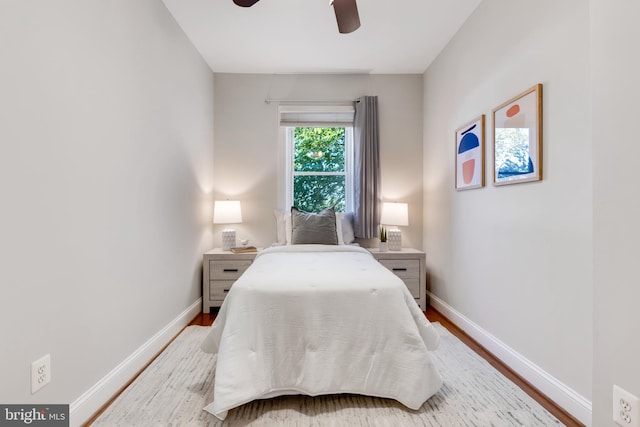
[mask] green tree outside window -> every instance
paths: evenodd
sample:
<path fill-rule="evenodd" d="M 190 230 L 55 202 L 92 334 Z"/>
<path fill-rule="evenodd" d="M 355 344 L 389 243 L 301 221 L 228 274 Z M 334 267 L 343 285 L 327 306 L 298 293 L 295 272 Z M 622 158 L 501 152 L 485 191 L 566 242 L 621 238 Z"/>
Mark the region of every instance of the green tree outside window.
<path fill-rule="evenodd" d="M 310 212 L 316 212 L 335 205 L 335 211 L 345 211 L 345 128 L 296 127 L 294 131 L 293 192 L 294 205 L 300 209 Z"/>

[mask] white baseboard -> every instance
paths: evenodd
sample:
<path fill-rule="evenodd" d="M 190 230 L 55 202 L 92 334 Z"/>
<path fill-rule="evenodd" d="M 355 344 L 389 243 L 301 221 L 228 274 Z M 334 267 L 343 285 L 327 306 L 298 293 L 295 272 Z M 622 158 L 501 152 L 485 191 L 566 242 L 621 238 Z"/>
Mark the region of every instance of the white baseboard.
<path fill-rule="evenodd" d="M 197 315 L 201 308 L 202 302 L 201 297 L 191 305 L 167 325 L 147 341 L 104 377 L 72 403 L 70 405 L 70 425 L 75 427 L 83 424 L 106 403 L 125 385 L 170 341 Z"/>
<path fill-rule="evenodd" d="M 433 294 L 427 293 L 431 306 L 451 321 L 528 382 L 587 427 L 591 427 L 592 419 L 592 403 L 557 379 L 530 361 L 450 306 Z"/>

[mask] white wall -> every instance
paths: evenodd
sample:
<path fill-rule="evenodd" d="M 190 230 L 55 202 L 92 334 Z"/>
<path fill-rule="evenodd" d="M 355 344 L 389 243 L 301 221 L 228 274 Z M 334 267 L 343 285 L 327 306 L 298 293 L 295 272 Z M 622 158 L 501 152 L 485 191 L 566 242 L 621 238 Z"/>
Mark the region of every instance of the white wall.
<path fill-rule="evenodd" d="M 640 398 L 640 311 L 638 307 L 640 288 L 637 271 L 640 235 L 640 203 L 638 197 L 637 173 L 640 150 L 635 128 L 640 112 L 637 99 L 640 95 L 638 80 L 639 59 L 635 53 L 640 35 L 637 20 L 640 15 L 640 2 L 591 0 L 592 46 L 592 72 L 593 118 L 594 176 L 593 182 L 594 216 L 594 375 L 593 391 L 594 397 L 593 426 L 616 426 L 612 420 L 612 387 L 615 383 Z"/>
<path fill-rule="evenodd" d="M 580 0 L 514 2 L 507 0 L 485 0 L 424 75 L 425 134 L 424 169 L 425 214 L 424 237 L 431 291 L 451 308 L 576 394 L 579 400 L 591 401 L 592 332 L 593 325 L 592 216 L 592 162 L 589 55 L 589 4 Z M 540 182 L 492 187 L 492 109 L 537 83 L 543 83 L 543 141 L 544 179 Z M 457 192 L 454 188 L 454 130 L 480 114 L 486 114 L 486 188 Z"/>
<path fill-rule="evenodd" d="M 71 403 L 199 298 L 201 293 L 201 254 L 212 245 L 211 208 L 213 181 L 213 75 L 159 0 L 116 0 L 107 2 L 78 0 L 40 1 L 5 0 L 0 3 L 0 189 L 2 196 L 2 220 L 0 224 L 0 318 L 2 342 L 0 349 L 0 403 Z M 30 395 L 30 363 L 46 353 L 51 353 L 52 383 L 35 395 Z"/>
<path fill-rule="evenodd" d="M 263 75 L 238 74 L 215 74 L 215 197 L 220 198 L 238 199 L 242 201 L 244 223 L 234 226 L 239 238 L 245 237 L 258 246 L 268 246 L 277 240 L 273 210 L 283 204 L 283 151 L 278 139 L 278 102 L 265 103 L 265 98 L 293 100 L 352 100 L 365 95 L 378 95 L 379 108 L 382 188 L 383 199 L 409 203 L 409 227 L 403 227 L 403 246 L 422 248 L 422 77 L 418 75 Z M 221 244 L 220 232 L 223 226 L 214 226 L 216 246 Z"/>

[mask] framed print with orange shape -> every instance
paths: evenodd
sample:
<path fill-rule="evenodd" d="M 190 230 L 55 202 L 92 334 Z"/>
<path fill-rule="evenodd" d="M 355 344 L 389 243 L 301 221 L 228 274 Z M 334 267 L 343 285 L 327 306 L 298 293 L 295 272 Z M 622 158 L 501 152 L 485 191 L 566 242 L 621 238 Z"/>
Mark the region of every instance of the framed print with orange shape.
<path fill-rule="evenodd" d="M 485 184 L 484 156 L 485 134 L 485 116 L 483 115 L 458 128 L 455 133 L 456 149 L 456 175 L 455 184 L 456 190 L 463 190 L 483 187 Z"/>
<path fill-rule="evenodd" d="M 499 106 L 493 110 L 494 142 L 494 186 L 542 180 L 542 84 L 538 84 Z"/>

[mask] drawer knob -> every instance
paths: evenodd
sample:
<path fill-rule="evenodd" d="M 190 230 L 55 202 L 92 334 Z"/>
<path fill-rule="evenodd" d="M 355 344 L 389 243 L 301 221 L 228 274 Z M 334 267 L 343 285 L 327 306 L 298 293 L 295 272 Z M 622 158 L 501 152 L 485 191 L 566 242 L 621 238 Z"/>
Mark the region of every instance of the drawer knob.
<path fill-rule="evenodd" d="M 407 268 L 394 268 L 391 270 L 396 271 L 407 271 Z"/>
<path fill-rule="evenodd" d="M 223 272 L 236 272 L 240 271 L 236 268 L 237 269 L 223 269 Z"/>

